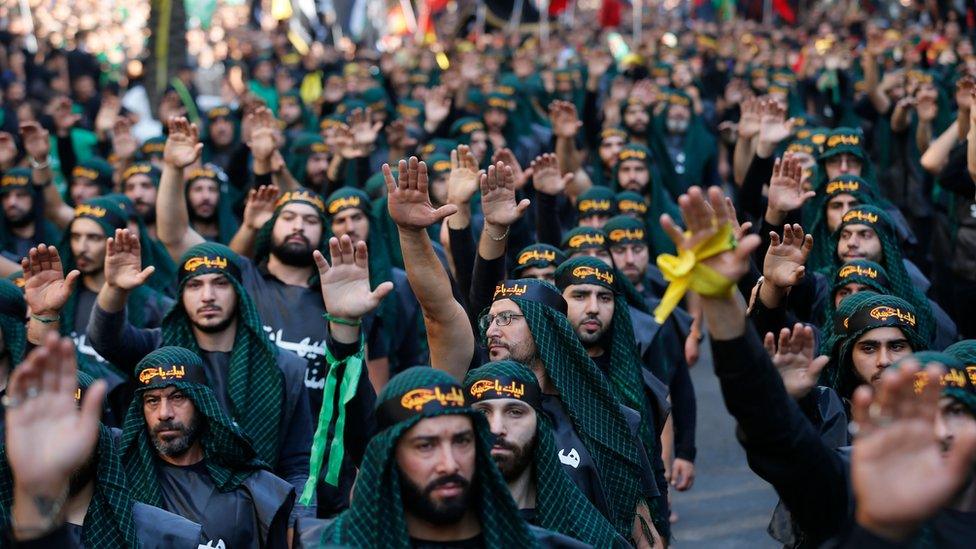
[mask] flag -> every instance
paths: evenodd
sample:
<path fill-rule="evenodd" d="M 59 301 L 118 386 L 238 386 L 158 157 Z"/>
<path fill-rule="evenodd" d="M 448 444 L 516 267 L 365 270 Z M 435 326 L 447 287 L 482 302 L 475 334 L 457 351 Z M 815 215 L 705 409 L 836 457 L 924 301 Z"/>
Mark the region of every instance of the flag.
<path fill-rule="evenodd" d="M 617 27 L 621 22 L 621 14 L 622 8 L 620 0 L 603 0 L 599 12 L 599 23 L 602 28 L 610 28 Z"/>

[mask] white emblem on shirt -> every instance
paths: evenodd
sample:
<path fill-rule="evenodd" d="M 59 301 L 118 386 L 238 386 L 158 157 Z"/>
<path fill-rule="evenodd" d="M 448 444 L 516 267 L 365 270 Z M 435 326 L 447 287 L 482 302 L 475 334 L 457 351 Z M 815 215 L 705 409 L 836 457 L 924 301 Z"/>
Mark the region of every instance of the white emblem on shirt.
<path fill-rule="evenodd" d="M 565 450 L 563 449 L 559 450 L 558 455 L 559 459 L 562 464 L 568 465 L 574 468 L 578 468 L 581 460 L 579 454 L 575 448 L 571 448 L 568 454 L 564 454 Z"/>
<path fill-rule="evenodd" d="M 199 544 L 197 549 L 226 549 L 225 542 L 221 539 L 216 540 L 211 540 L 206 544 Z"/>

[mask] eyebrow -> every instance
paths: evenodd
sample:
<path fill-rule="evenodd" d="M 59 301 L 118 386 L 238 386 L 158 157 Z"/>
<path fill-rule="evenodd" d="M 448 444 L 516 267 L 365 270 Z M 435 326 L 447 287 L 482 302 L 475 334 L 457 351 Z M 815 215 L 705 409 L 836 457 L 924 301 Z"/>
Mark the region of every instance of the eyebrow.
<path fill-rule="evenodd" d="M 879 345 L 884 344 L 891 345 L 895 343 L 901 343 L 908 344 L 908 339 L 903 337 L 901 338 L 890 339 L 882 340 L 874 339 L 858 341 L 856 345 L 863 345 L 867 344 L 874 345 Z"/>

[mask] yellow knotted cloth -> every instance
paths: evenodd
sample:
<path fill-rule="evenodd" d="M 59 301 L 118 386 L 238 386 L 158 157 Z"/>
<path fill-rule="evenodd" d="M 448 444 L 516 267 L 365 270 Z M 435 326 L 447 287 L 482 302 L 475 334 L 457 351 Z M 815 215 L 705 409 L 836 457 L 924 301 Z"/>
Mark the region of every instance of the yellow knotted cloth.
<path fill-rule="evenodd" d="M 705 297 L 728 297 L 734 288 L 734 282 L 700 262 L 736 247 L 736 241 L 731 223 L 727 223 L 717 231 L 715 235 L 690 249 L 680 250 L 678 255 L 662 254 L 657 257 L 656 262 L 664 277 L 670 283 L 660 303 L 653 312 L 657 324 L 662 324 L 677 306 L 687 291 L 691 290 Z"/>

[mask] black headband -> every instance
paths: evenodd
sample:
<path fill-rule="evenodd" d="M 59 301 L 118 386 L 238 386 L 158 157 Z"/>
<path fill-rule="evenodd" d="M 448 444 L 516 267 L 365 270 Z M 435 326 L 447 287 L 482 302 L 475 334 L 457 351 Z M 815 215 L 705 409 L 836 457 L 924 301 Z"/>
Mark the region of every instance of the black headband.
<path fill-rule="evenodd" d="M 126 228 L 128 224 L 127 220 L 120 216 L 110 209 L 100 206 L 88 204 L 80 204 L 74 209 L 75 218 L 85 218 L 90 219 L 99 223 L 104 223 L 112 227 L 120 229 Z"/>
<path fill-rule="evenodd" d="M 835 319 L 835 332 L 841 334 L 851 334 L 868 328 L 889 327 L 905 328 L 915 331 L 917 323 L 917 317 L 913 312 L 890 306 L 880 305 L 874 307 L 861 309 L 849 316 L 843 317 L 838 315 Z"/>
<path fill-rule="evenodd" d="M 207 386 L 208 382 L 202 367 L 198 366 L 191 366 L 180 364 L 163 364 L 158 366 L 146 368 L 139 372 L 138 376 L 139 388 L 164 388 L 178 382 L 196 383 L 202 385 Z"/>
<path fill-rule="evenodd" d="M 571 268 L 565 268 L 557 275 L 556 286 L 562 290 L 569 286 L 581 284 L 591 284 L 598 285 L 616 291 L 614 284 L 616 275 L 610 267 L 600 268 L 587 265 L 582 265 Z"/>
<path fill-rule="evenodd" d="M 239 267 L 232 259 L 222 256 L 201 255 L 189 258 L 179 267 L 178 280 L 181 283 L 190 277 L 206 274 L 222 274 L 230 277 L 238 281 L 242 280 L 241 272 Z"/>
<path fill-rule="evenodd" d="M 541 393 L 537 385 L 506 376 L 496 376 L 490 378 L 477 380 L 467 388 L 467 396 L 474 402 L 497 399 L 514 399 L 522 401 L 537 409 L 541 409 Z"/>
<path fill-rule="evenodd" d="M 541 284 L 515 281 L 506 281 L 498 284 L 495 290 L 492 301 L 496 301 L 503 299 L 518 298 L 541 303 L 549 306 L 564 315 L 567 314 L 568 307 L 564 298 L 554 289 Z"/>
<path fill-rule="evenodd" d="M 415 388 L 384 402 L 376 409 L 376 417 L 379 430 L 383 430 L 389 427 L 417 416 L 421 416 L 447 410 L 453 410 L 459 413 L 469 411 L 462 388 L 456 384 L 434 384 Z"/>

